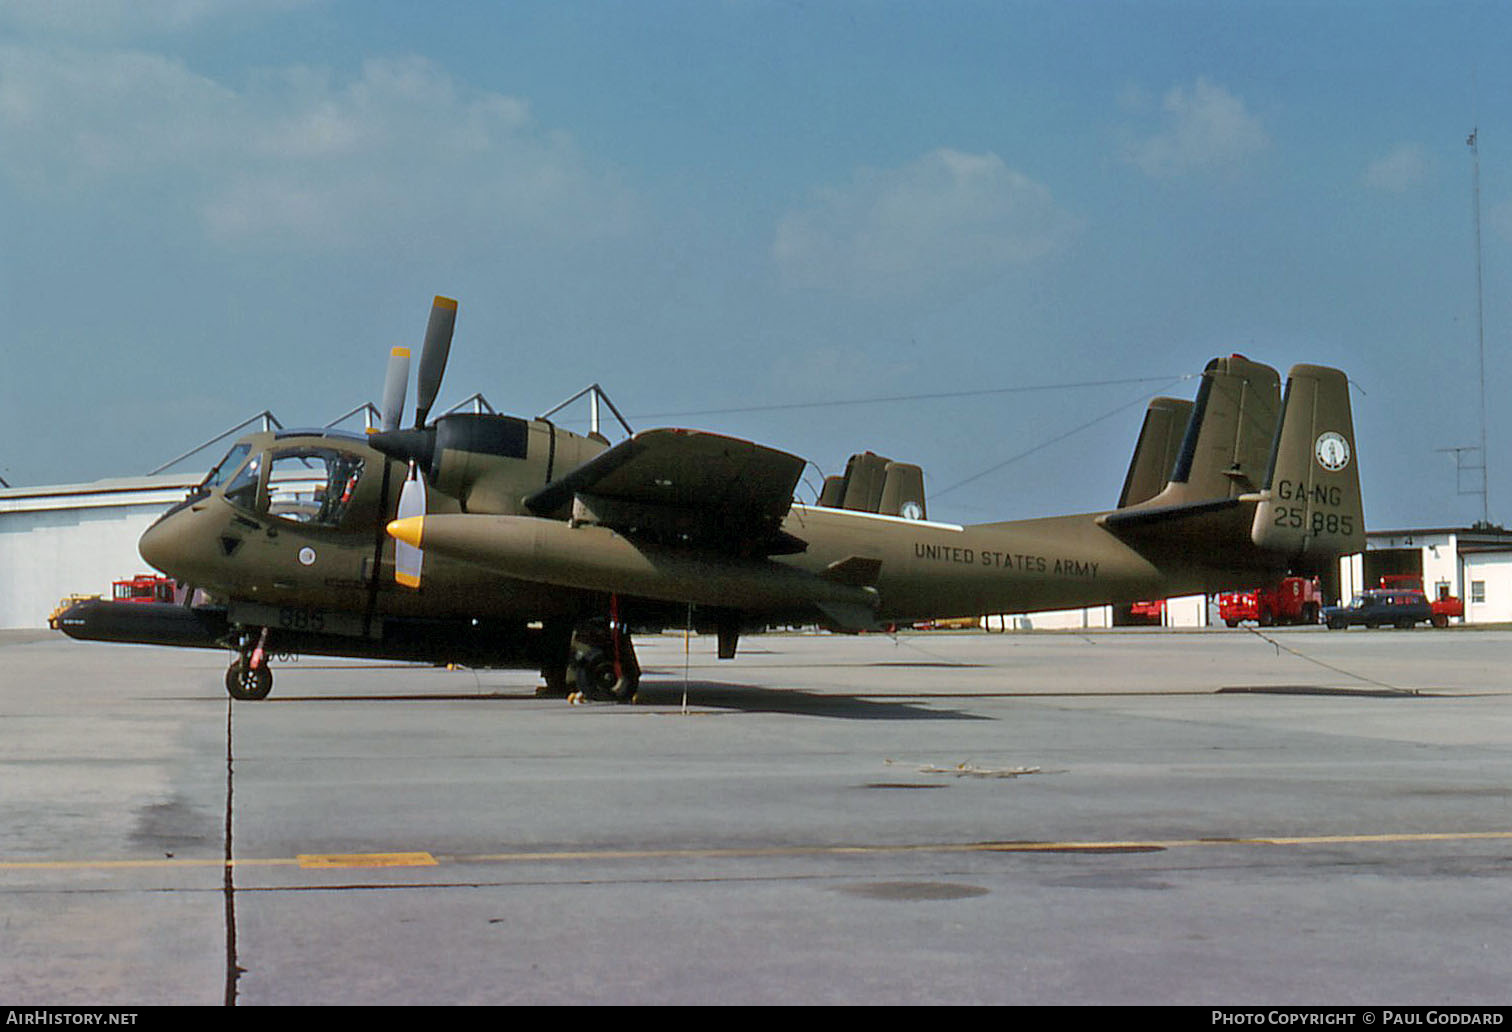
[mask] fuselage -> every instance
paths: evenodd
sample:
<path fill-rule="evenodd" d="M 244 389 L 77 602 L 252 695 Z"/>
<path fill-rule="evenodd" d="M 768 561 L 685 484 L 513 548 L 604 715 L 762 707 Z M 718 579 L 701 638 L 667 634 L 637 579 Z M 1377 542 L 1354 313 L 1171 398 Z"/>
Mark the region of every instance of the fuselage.
<path fill-rule="evenodd" d="M 826 621 L 848 629 L 914 620 L 1097 605 L 1244 586 L 1269 570 L 1249 548 L 1185 547 L 1181 535 L 1130 541 L 1106 528 L 1099 513 L 966 526 L 819 506 L 792 504 L 781 529 L 805 547 L 789 555 L 742 557 L 659 546 L 627 539 L 610 528 L 521 513 L 511 502 L 549 482 L 550 465 L 521 460 L 508 490 L 495 490 L 491 504 L 511 511 L 467 515 L 460 501 L 435 489 L 427 493 L 424 574 L 419 590 L 394 583 L 394 539 L 386 532 L 410 465 L 377 452 L 356 435 L 327 432 L 256 434 L 238 443 L 199 487 L 143 535 L 139 550 L 155 567 L 228 603 L 233 623 L 257 624 L 309 611 L 343 634 L 377 637 L 386 619 L 541 621 L 576 618 L 599 609 L 612 594 L 651 624 L 658 614 L 685 612 L 687 605 L 740 613 L 744 624 Z M 1254 506 L 1244 505 L 1200 520 L 1204 543 L 1246 539 Z"/>
<path fill-rule="evenodd" d="M 963 526 L 795 504 L 784 526 L 785 530 L 809 543 L 806 552 L 776 560 L 819 574 L 831 564 L 856 555 L 881 561 L 876 585 L 880 617 L 887 622 L 1005 612 L 1025 612 L 1122 602 L 1220 589 L 1224 583 L 1245 584 L 1255 576 L 1254 558 L 1238 548 L 1195 555 L 1146 547 L 1137 549 L 1098 523 L 1102 512 Z M 1247 513 L 1228 517 L 1238 529 L 1247 528 Z"/>

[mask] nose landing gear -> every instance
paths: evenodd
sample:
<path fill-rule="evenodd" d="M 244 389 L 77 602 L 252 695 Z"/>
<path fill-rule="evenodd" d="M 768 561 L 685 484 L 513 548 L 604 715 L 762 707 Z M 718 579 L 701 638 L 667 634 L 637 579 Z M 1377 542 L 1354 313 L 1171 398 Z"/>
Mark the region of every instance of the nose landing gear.
<path fill-rule="evenodd" d="M 266 698 L 272 690 L 272 674 L 266 662 L 266 646 L 269 628 L 263 628 L 254 645 L 248 635 L 241 636 L 239 656 L 230 664 L 225 677 L 225 684 L 229 695 L 234 699 L 242 701 L 254 701 Z"/>

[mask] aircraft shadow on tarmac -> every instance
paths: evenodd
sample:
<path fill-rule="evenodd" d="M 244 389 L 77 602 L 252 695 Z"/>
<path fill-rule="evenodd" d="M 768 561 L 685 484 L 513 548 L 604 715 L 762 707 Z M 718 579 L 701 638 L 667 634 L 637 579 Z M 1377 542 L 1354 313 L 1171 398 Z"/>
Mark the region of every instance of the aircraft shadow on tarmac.
<path fill-rule="evenodd" d="M 606 712 L 647 712 L 651 707 L 663 711 L 682 706 L 685 693 L 688 705 L 700 711 L 725 711 L 755 713 L 779 713 L 853 720 L 986 720 L 990 718 L 923 705 L 906 698 L 891 700 L 851 693 L 817 693 L 791 688 L 770 688 L 757 685 L 711 681 L 647 680 L 640 685 L 636 705 L 593 703 L 592 708 Z M 275 695 L 251 705 L 334 702 L 479 702 L 551 702 L 566 706 L 564 700 L 539 700 L 529 688 L 478 693 L 463 692 L 314 695 Z"/>
<path fill-rule="evenodd" d="M 793 688 L 771 688 L 748 684 L 704 681 L 686 682 L 687 699 L 691 706 L 743 712 L 784 713 L 855 720 L 985 720 L 990 718 L 926 706 L 908 698 L 888 699 L 873 696 L 840 692 L 815 693 Z M 643 682 L 637 695 L 639 705 L 678 706 L 683 698 L 684 681 Z"/>

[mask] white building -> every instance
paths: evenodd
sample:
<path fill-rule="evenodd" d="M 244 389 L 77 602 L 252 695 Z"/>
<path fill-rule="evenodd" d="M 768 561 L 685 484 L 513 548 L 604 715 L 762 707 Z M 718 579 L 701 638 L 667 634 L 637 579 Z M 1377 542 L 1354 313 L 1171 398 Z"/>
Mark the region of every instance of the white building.
<path fill-rule="evenodd" d="M 1435 529 L 1375 531 L 1367 534 L 1367 551 L 1341 560 L 1341 598 L 1348 599 L 1356 591 L 1379 586 L 1382 575 L 1414 575 L 1419 577 L 1428 596 L 1449 595 L 1465 602 L 1465 623 L 1512 622 L 1512 533 L 1498 528 L 1441 528 Z"/>
<path fill-rule="evenodd" d="M 0 489 L 0 629 L 45 627 L 49 614 L 61 598 L 74 593 L 110 595 L 112 582 L 150 570 L 136 550 L 139 537 L 163 512 L 184 498 L 189 488 L 203 478 L 203 472 L 105 480 L 79 485 Z"/>

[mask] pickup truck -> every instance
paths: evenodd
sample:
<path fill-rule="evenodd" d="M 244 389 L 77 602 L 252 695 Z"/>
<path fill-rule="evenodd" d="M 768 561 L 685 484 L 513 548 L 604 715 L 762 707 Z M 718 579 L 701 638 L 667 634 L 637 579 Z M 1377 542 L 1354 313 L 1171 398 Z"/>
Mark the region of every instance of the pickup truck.
<path fill-rule="evenodd" d="M 1363 625 L 1370 629 L 1388 624 L 1400 629 L 1409 629 L 1419 622 L 1434 622 L 1434 611 L 1425 595 L 1420 591 L 1397 589 L 1370 589 L 1355 595 L 1349 606 L 1330 606 L 1323 609 L 1320 617 L 1329 629 L 1344 629 L 1354 625 Z"/>

